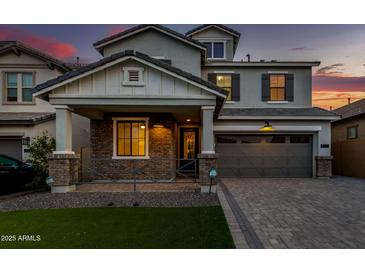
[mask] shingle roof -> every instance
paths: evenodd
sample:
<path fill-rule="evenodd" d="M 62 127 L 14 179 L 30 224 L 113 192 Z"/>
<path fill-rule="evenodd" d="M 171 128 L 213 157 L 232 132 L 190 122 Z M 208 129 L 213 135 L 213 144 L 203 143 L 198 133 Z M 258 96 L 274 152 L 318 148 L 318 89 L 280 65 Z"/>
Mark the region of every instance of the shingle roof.
<path fill-rule="evenodd" d="M 134 32 L 144 29 L 153 28 L 167 32 L 172 35 L 184 40 L 187 42 L 192 43 L 201 48 L 205 49 L 206 47 L 205 45 L 199 42 L 180 33 L 158 24 L 141 24 L 121 32 L 105 38 L 94 43 L 93 45 L 94 47 L 98 47 L 103 44 L 118 38 L 123 39 L 123 37 L 133 33 Z"/>
<path fill-rule="evenodd" d="M 18 41 L 0 41 L 0 55 L 5 54 L 12 51 L 16 53 L 21 52 L 23 52 L 36 57 L 50 63 L 63 71 L 69 71 L 72 69 L 71 68 L 61 61 L 51 56 L 31 47 L 22 43 Z"/>
<path fill-rule="evenodd" d="M 215 26 L 219 28 L 232 33 L 239 37 L 241 34 L 241 33 L 233 29 L 221 24 L 202 24 L 204 25 L 200 25 L 192 29 L 185 33 L 185 35 L 189 36 L 191 34 L 206 28 L 207 27 L 211 26 Z"/>
<path fill-rule="evenodd" d="M 50 120 L 55 119 L 55 113 L 45 112 L 1 112 L 0 115 L 0 124 L 4 124 L 9 125 L 9 124 L 16 125 L 32 125 L 36 124 Z"/>
<path fill-rule="evenodd" d="M 330 111 L 316 107 L 310 108 L 246 108 L 232 109 L 234 108 L 227 109 L 223 109 L 221 116 L 293 116 L 291 115 L 298 116 L 339 116 L 334 112 Z"/>
<path fill-rule="evenodd" d="M 165 62 L 160 61 L 145 54 L 131 50 L 126 51 L 117 53 L 102 59 L 98 61 L 76 70 L 68 72 L 58 77 L 45 82 L 36 86 L 33 90 L 33 92 L 37 92 L 52 86 L 63 82 L 64 81 L 83 74 L 87 72 L 109 63 L 120 58 L 125 57 L 136 57 L 155 65 L 188 79 L 198 84 L 200 84 L 217 92 L 223 96 L 223 97 L 227 96 L 227 91 L 219 87 L 214 84 L 194 75 L 177 68 L 170 65 Z"/>
<path fill-rule="evenodd" d="M 341 115 L 341 119 L 345 119 L 351 117 L 361 114 L 365 113 L 365 99 L 362 99 L 355 102 L 336 109 L 333 111 Z"/>

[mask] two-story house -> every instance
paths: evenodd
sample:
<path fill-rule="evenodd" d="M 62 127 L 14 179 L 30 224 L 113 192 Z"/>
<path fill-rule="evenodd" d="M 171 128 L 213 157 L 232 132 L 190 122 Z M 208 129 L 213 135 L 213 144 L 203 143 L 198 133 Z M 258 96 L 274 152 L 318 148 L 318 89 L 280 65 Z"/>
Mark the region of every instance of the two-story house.
<path fill-rule="evenodd" d="M 53 106 L 46 101 L 32 96 L 32 90 L 34 86 L 59 76 L 72 70 L 69 66 L 53 57 L 39 51 L 17 41 L 0 41 L 0 150 L 0 154 L 8 155 L 20 160 L 26 160 L 28 156 L 27 150 L 27 146 L 31 141 L 33 137 L 39 136 L 43 132 L 47 132 L 50 136 L 55 137 L 55 110 Z M 76 115 L 73 116 L 74 131 L 73 138 L 74 142 L 73 149 L 88 145 L 89 135 L 89 122 L 87 118 Z"/>
<path fill-rule="evenodd" d="M 93 180 L 144 181 L 170 181 L 185 172 L 198 172 L 203 192 L 207 190 L 209 182 L 209 170 L 216 166 L 220 177 L 325 177 L 331 175 L 331 138 L 330 121 L 338 118 L 335 113 L 312 107 L 312 66 L 318 66 L 320 62 L 266 61 L 233 61 L 241 33 L 222 25 L 205 25 L 195 28 L 184 35 L 159 25 L 140 25 L 94 43 L 95 47 L 104 58 L 79 70 L 70 72 L 35 87 L 35 97 L 45 99 L 56 108 L 56 134 L 57 150 L 50 161 L 50 171 L 54 179 L 53 191 L 68 191 L 75 188 L 74 184 L 78 179 L 75 164 L 78 160 L 72 149 L 72 115 L 76 113 L 91 119 L 90 145 L 91 149 L 90 167 Z"/>

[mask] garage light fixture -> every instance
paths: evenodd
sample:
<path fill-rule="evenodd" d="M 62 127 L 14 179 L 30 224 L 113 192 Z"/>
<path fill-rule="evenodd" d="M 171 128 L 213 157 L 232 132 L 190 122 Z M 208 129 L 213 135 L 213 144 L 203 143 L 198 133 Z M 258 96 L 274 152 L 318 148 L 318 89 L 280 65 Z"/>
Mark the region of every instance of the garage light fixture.
<path fill-rule="evenodd" d="M 259 130 L 261 131 L 272 131 L 273 129 L 272 125 L 267 121 L 266 120 L 264 126 Z"/>
<path fill-rule="evenodd" d="M 152 126 L 155 128 L 164 128 L 164 125 L 162 124 L 157 123 Z"/>

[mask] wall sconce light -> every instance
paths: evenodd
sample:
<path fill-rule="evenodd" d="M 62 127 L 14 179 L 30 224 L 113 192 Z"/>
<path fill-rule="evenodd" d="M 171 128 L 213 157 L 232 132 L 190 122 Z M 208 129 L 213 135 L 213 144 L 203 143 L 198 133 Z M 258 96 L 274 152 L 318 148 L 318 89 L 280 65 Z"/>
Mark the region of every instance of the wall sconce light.
<path fill-rule="evenodd" d="M 267 121 L 266 120 L 264 126 L 259 130 L 261 131 L 272 131 L 273 129 L 272 125 Z"/>
<path fill-rule="evenodd" d="M 140 127 L 141 129 L 145 129 L 145 125 L 141 125 Z"/>
<path fill-rule="evenodd" d="M 153 127 L 156 128 L 164 128 L 164 125 L 162 124 L 156 123 L 158 124 L 154 124 Z"/>
<path fill-rule="evenodd" d="M 186 122 L 191 122 L 191 119 L 186 119 Z"/>

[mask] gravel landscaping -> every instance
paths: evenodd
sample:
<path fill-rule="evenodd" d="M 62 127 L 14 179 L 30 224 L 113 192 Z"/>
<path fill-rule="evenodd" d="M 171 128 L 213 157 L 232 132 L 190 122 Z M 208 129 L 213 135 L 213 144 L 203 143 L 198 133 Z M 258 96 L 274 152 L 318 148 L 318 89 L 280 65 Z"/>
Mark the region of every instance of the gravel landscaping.
<path fill-rule="evenodd" d="M 216 194 L 207 194 L 183 192 L 177 192 L 161 193 L 157 192 L 149 193 L 132 192 L 112 193 L 102 192 L 104 193 L 92 193 L 74 192 L 59 194 L 53 194 L 46 192 L 48 193 L 35 193 L 24 196 L 12 198 L 0 201 L 0 211 L 9 211 L 24 210 L 39 209 L 62 208 L 104 207 L 131 207 L 137 205 L 141 207 L 186 207 L 209 206 L 215 206 L 220 204 Z"/>

